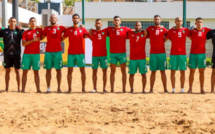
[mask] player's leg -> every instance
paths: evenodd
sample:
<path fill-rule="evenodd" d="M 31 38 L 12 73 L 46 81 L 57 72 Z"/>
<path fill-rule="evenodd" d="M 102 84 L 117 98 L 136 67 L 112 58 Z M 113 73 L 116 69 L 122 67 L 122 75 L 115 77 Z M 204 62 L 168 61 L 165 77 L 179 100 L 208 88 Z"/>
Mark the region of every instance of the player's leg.
<path fill-rule="evenodd" d="M 147 71 L 147 67 L 146 60 L 144 59 L 142 60 L 140 60 L 139 63 L 139 73 L 141 74 L 142 78 L 142 92 L 145 93 L 145 89 L 147 80 L 146 75 Z"/>
<path fill-rule="evenodd" d="M 181 93 L 184 93 L 184 89 L 185 79 L 185 70 L 180 70 L 180 75 L 181 89 Z"/>
<path fill-rule="evenodd" d="M 111 69 L 110 78 L 111 92 L 114 92 L 114 86 L 115 78 L 116 66 L 118 61 L 115 55 L 117 54 L 111 53 L 110 56 L 110 65 Z"/>
<path fill-rule="evenodd" d="M 171 79 L 172 89 L 172 93 L 175 93 L 175 74 L 176 70 L 171 70 Z"/>
<path fill-rule="evenodd" d="M 129 72 L 130 76 L 129 76 L 130 90 L 131 88 L 130 92 L 133 93 L 134 91 L 133 85 L 134 81 L 134 76 L 137 71 L 138 65 L 138 60 L 130 60 L 129 65 Z"/>
<path fill-rule="evenodd" d="M 127 63 L 126 53 L 122 53 L 120 54 L 119 54 L 118 58 L 120 65 L 122 76 L 122 83 L 123 89 L 122 90 L 124 94 L 126 91 L 126 83 L 127 79 L 126 70 L 126 61 Z"/>
<path fill-rule="evenodd" d="M 58 85 L 57 90 L 58 93 L 62 93 L 61 89 L 60 86 L 61 88 L 61 83 L 62 75 L 61 70 L 63 67 L 62 52 L 60 51 L 61 52 L 57 52 L 53 53 L 54 59 L 54 68 L 56 69 L 57 75 L 56 76 Z"/>
<path fill-rule="evenodd" d="M 5 78 L 5 83 L 6 87 L 5 91 L 8 92 L 9 87 L 10 73 L 10 68 L 4 68 L 6 69 Z"/>
<path fill-rule="evenodd" d="M 92 67 L 93 73 L 92 77 L 93 83 L 93 87 L 94 89 L 90 92 L 97 92 L 97 73 L 99 62 L 99 57 L 92 57 Z"/>
<path fill-rule="evenodd" d="M 34 54 L 32 55 L 33 61 L 32 59 L 33 65 L 33 67 L 32 67 L 34 74 L 34 79 L 37 90 L 37 93 L 41 93 L 40 86 L 40 79 L 39 75 L 40 65 L 40 54 Z"/>
<path fill-rule="evenodd" d="M 165 93 L 168 92 L 167 87 L 167 79 L 165 71 L 167 69 L 166 54 L 164 53 L 160 54 L 157 54 L 158 62 L 158 70 L 160 70 L 162 83 L 163 83 L 164 91 Z"/>
<path fill-rule="evenodd" d="M 149 63 L 151 72 L 150 79 L 150 91 L 148 92 L 153 93 L 154 84 L 156 79 L 156 78 L 155 75 L 156 77 L 156 72 L 158 68 L 157 65 L 158 67 L 158 63 L 157 59 L 158 61 L 156 54 L 150 54 L 150 59 Z"/>
<path fill-rule="evenodd" d="M 22 77 L 22 90 L 20 91 L 25 92 L 25 90 L 27 79 L 28 70 L 30 70 L 31 64 L 31 55 L 27 54 L 23 54 L 22 62 L 21 69 L 23 70 Z"/>
<path fill-rule="evenodd" d="M 204 73 L 205 69 L 204 68 L 200 68 L 199 71 L 199 77 L 200 85 L 201 93 L 204 94 L 205 93 L 204 90 Z"/>
<path fill-rule="evenodd" d="M 81 75 L 82 87 L 82 91 L 83 93 L 86 92 L 85 89 L 86 80 L 85 65 L 85 55 L 83 54 L 79 54 L 77 55 L 76 56 L 77 60 L 77 64 L 80 69 Z"/>
<path fill-rule="evenodd" d="M 211 81 L 211 93 L 214 93 L 215 79 L 215 69 L 213 68 L 215 68 L 213 64 L 212 68 Z"/>
<path fill-rule="evenodd" d="M 83 93 L 86 92 L 85 89 L 86 78 L 85 67 L 80 67 L 81 76 L 82 86 L 82 91 Z"/>
<path fill-rule="evenodd" d="M 197 57 L 196 54 L 190 54 L 189 61 L 190 74 L 189 75 L 189 89 L 188 93 L 192 93 L 192 89 L 194 78 L 195 71 L 197 67 L 198 63 L 197 65 L 198 61 L 197 63 L 198 60 L 195 59 L 199 59 L 195 57 Z"/>
<path fill-rule="evenodd" d="M 18 55 L 14 57 L 13 58 L 13 63 L 15 70 L 17 84 L 18 90 L 19 93 L 20 91 L 20 72 L 19 72 L 21 65 L 21 57 L 22 56 Z"/>
<path fill-rule="evenodd" d="M 48 52 L 45 52 L 44 67 L 45 70 L 46 68 L 46 77 L 47 89 L 47 93 L 51 93 L 50 85 L 51 79 L 52 75 L 51 77 L 51 71 L 54 66 L 54 56 L 53 58 L 52 53 Z"/>
<path fill-rule="evenodd" d="M 68 86 L 68 93 L 71 93 L 72 91 L 72 85 L 71 87 L 72 83 L 72 79 L 73 67 L 75 66 L 76 62 L 76 56 L 74 55 L 70 55 L 69 53 L 68 58 L 68 66 L 67 64 L 68 68 L 67 78 Z"/>
<path fill-rule="evenodd" d="M 107 60 L 107 56 L 103 56 L 105 57 L 100 57 L 100 67 L 102 68 L 103 76 L 103 92 L 108 92 L 106 90 L 107 76 L 107 71 L 108 65 Z"/>
<path fill-rule="evenodd" d="M 19 93 L 20 91 L 20 75 L 19 70 L 21 69 L 15 69 L 16 77 L 17 84 L 18 90 Z"/>

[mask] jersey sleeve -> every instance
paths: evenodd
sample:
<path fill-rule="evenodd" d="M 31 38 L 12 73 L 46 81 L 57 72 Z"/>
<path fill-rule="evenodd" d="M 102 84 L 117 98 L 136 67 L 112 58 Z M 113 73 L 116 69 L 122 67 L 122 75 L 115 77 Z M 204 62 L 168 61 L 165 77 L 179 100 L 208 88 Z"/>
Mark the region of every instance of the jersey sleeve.
<path fill-rule="evenodd" d="M 62 32 L 65 33 L 66 29 L 66 27 L 62 26 L 61 25 Z"/>
<path fill-rule="evenodd" d="M 173 30 L 169 30 L 166 35 L 166 39 L 167 38 L 171 40 L 171 31 Z"/>
<path fill-rule="evenodd" d="M 22 40 L 25 41 L 27 40 L 26 35 L 27 32 L 25 31 L 22 36 Z"/>
<path fill-rule="evenodd" d="M 147 34 L 147 38 L 149 38 L 150 32 L 150 27 L 148 27 L 147 29 L 146 27 Z"/>
<path fill-rule="evenodd" d="M 48 27 L 44 28 L 43 33 L 42 31 L 42 36 L 47 36 L 47 28 Z"/>
<path fill-rule="evenodd" d="M 104 29 L 106 32 L 107 36 L 110 36 L 109 27 Z"/>
<path fill-rule="evenodd" d="M 132 29 L 128 27 L 126 27 L 126 31 L 128 32 L 132 31 Z"/>
<path fill-rule="evenodd" d="M 69 37 L 68 36 L 68 29 L 66 29 L 63 36 L 65 38 Z"/>
<path fill-rule="evenodd" d="M 131 32 L 129 31 L 126 37 L 126 39 L 129 39 L 131 34 Z"/>
<path fill-rule="evenodd" d="M 207 33 L 212 30 L 210 28 L 206 28 L 206 33 Z"/>
<path fill-rule="evenodd" d="M 167 36 L 167 34 L 168 30 L 165 28 L 164 29 L 164 35 Z"/>
<path fill-rule="evenodd" d="M 212 33 L 213 32 L 209 31 L 206 36 L 207 40 L 211 39 L 212 37 Z"/>
<path fill-rule="evenodd" d="M 187 28 L 186 27 L 185 31 L 187 35 L 186 34 L 187 37 L 191 37 L 190 32 L 191 31 Z"/>
<path fill-rule="evenodd" d="M 3 37 L 4 36 L 3 31 L 4 30 L 0 30 L 0 37 Z"/>

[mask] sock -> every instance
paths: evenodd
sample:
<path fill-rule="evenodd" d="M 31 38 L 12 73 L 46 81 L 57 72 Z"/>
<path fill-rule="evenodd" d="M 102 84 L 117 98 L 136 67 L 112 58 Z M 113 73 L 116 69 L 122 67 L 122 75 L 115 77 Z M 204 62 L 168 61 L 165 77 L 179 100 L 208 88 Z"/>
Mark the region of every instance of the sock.
<path fill-rule="evenodd" d="M 175 92 L 175 88 L 174 89 L 173 87 L 172 92 Z"/>
<path fill-rule="evenodd" d="M 184 90 L 185 89 L 181 88 L 181 92 L 184 92 Z"/>
<path fill-rule="evenodd" d="M 49 92 L 52 90 L 48 87 L 47 90 Z"/>

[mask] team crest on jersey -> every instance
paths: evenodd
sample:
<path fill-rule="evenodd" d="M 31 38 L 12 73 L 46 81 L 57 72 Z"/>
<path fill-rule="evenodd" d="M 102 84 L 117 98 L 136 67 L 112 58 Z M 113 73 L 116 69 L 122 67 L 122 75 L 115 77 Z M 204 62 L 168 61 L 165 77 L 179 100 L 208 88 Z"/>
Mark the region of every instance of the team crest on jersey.
<path fill-rule="evenodd" d="M 39 34 L 39 31 L 37 31 L 37 34 Z"/>
<path fill-rule="evenodd" d="M 141 34 L 141 37 L 143 37 L 143 34 Z"/>
<path fill-rule="evenodd" d="M 82 31 L 83 30 L 79 30 L 80 34 Z"/>
<path fill-rule="evenodd" d="M 163 32 L 163 29 L 160 29 L 161 32 Z"/>
<path fill-rule="evenodd" d="M 104 32 L 102 32 L 102 35 L 104 35 Z"/>
<path fill-rule="evenodd" d="M 201 31 L 204 32 L 205 32 L 205 30 Z"/>
<path fill-rule="evenodd" d="M 57 29 L 60 30 L 59 26 Z"/>
<path fill-rule="evenodd" d="M 123 31 L 123 29 L 119 29 L 122 31 Z"/>
<path fill-rule="evenodd" d="M 185 33 L 185 31 L 182 32 Z"/>

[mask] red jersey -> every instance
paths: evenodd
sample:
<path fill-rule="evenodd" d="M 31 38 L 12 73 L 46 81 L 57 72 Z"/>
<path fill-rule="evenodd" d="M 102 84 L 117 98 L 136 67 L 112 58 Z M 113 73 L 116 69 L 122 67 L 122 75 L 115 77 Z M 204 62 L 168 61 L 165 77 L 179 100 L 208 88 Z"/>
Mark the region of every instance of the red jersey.
<path fill-rule="evenodd" d="M 67 29 L 64 35 L 65 38 L 69 37 L 69 45 L 68 54 L 83 54 L 85 53 L 84 49 L 84 45 L 83 38 L 84 40 L 84 35 L 87 35 L 88 33 L 86 29 L 85 28 L 73 27 L 74 26 L 67 28 Z"/>
<path fill-rule="evenodd" d="M 61 43 L 61 38 L 63 33 L 64 33 L 66 29 L 64 26 L 60 26 L 54 25 L 56 26 L 49 26 L 45 27 L 42 35 L 45 36 L 47 36 L 47 39 L 46 52 L 58 52 L 62 50 Z"/>
<path fill-rule="evenodd" d="M 204 27 L 200 30 L 195 29 L 191 30 L 190 29 L 190 34 L 192 42 L 191 45 L 191 49 L 190 53 L 194 54 L 198 54 L 205 53 L 206 51 L 205 47 L 206 37 L 207 34 L 211 29 Z"/>
<path fill-rule="evenodd" d="M 144 59 L 146 58 L 145 49 L 146 41 L 146 37 L 145 37 L 143 32 L 135 33 L 137 32 L 130 31 L 128 34 L 128 38 L 130 41 L 130 59 L 133 60 L 137 60 Z"/>
<path fill-rule="evenodd" d="M 166 39 L 167 38 L 171 40 L 171 42 L 172 42 L 170 55 L 186 55 L 186 37 L 190 37 L 189 30 L 190 29 L 186 28 L 183 27 L 179 29 L 170 29 L 167 33 Z"/>
<path fill-rule="evenodd" d="M 40 38 L 42 34 L 42 29 L 37 28 L 35 29 L 29 29 L 23 33 L 22 38 L 23 41 L 29 41 L 34 39 L 35 38 Z M 40 41 L 36 41 L 38 42 L 34 42 L 26 46 L 25 47 L 24 53 L 27 54 L 40 54 Z"/>
<path fill-rule="evenodd" d="M 102 29 L 104 30 L 98 30 L 100 31 L 94 30 L 92 32 L 92 36 L 91 34 L 92 38 L 92 44 L 93 48 L 92 55 L 94 57 L 107 56 L 106 41 L 107 33 L 107 29 Z"/>
<path fill-rule="evenodd" d="M 112 27 L 108 27 L 107 30 L 108 30 L 108 34 L 110 38 L 110 53 L 125 53 L 126 51 L 126 40 L 127 32 L 130 31 L 131 31 L 131 29 L 127 27 L 122 27 L 118 28 Z"/>
<path fill-rule="evenodd" d="M 163 27 L 163 28 L 152 26 L 151 26 L 147 28 L 148 36 L 150 39 L 150 53 L 153 54 L 165 53 L 165 46 L 164 39 L 166 35 L 167 31 L 167 29 Z"/>

